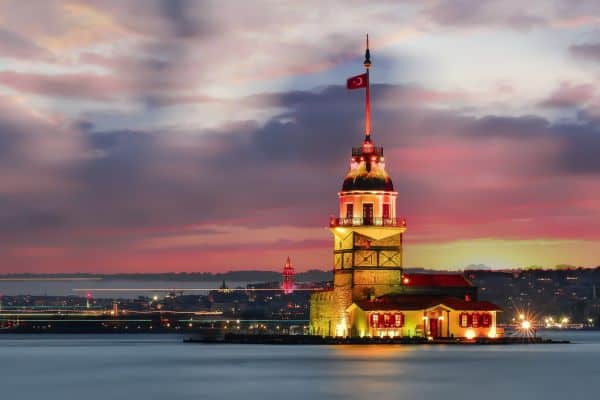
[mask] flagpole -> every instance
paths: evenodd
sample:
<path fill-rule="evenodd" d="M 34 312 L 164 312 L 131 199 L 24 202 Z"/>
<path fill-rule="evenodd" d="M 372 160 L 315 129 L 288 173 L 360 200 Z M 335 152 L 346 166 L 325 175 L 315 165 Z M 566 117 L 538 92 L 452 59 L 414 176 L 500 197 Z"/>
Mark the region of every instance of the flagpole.
<path fill-rule="evenodd" d="M 366 44 L 365 59 L 364 64 L 366 71 L 366 90 L 365 119 L 365 141 L 370 141 L 371 126 L 370 115 L 370 92 L 369 69 L 371 66 L 368 33 L 366 36 Z"/>

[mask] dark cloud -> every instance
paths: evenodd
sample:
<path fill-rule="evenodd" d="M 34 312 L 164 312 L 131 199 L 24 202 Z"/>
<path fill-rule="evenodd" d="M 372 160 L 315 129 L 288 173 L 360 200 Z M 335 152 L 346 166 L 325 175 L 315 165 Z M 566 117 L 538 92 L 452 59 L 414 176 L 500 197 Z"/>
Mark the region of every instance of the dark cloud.
<path fill-rule="evenodd" d="M 600 174 L 600 135 L 600 121 L 589 120 L 583 121 L 579 124 L 564 124 L 553 127 L 553 131 L 559 136 L 563 143 L 564 147 L 560 157 L 561 167 L 569 173 L 578 174 L 587 174 L 596 175 Z"/>
<path fill-rule="evenodd" d="M 583 44 L 579 44 L 570 46 L 569 49 L 572 55 L 579 58 L 596 62 L 600 62 L 600 43 L 585 43 Z"/>
<path fill-rule="evenodd" d="M 70 124 L 67 130 L 5 110 L 0 119 L 0 144 L 5 144 L 12 157 L 2 158 L 0 196 L 0 237 L 7 243 L 45 244 L 54 243 L 69 247 L 102 245 L 123 247 L 134 246 L 133 241 L 185 226 L 245 226 L 254 228 L 291 225 L 301 227 L 325 226 L 328 216 L 337 212 L 335 195 L 347 170 L 351 146 L 361 144 L 363 121 L 362 94 L 331 86 L 319 92 L 295 92 L 263 95 L 286 110 L 262 124 L 250 121 L 227 124 L 215 129 L 193 132 L 172 129 L 157 131 L 120 130 L 100 132 L 84 121 Z M 488 116 L 480 118 L 429 108 L 424 90 L 411 86 L 375 85 L 374 141 L 385 146 L 387 164 L 399 194 L 400 213 L 411 216 L 413 240 L 443 240 L 478 237 L 482 235 L 537 237 L 539 231 L 524 231 L 512 221 L 516 218 L 546 219 L 567 213 L 592 216 L 589 211 L 578 207 L 579 202 L 597 195 L 574 184 L 573 176 L 597 179 L 600 169 L 596 156 L 600 150 L 598 123 L 590 119 L 557 125 L 537 116 L 508 117 Z M 79 146 L 66 146 L 59 161 L 39 159 L 57 139 L 73 141 Z M 31 180 L 35 188 L 15 184 Z M 564 229 L 562 235 L 578 235 L 571 230 Z"/>

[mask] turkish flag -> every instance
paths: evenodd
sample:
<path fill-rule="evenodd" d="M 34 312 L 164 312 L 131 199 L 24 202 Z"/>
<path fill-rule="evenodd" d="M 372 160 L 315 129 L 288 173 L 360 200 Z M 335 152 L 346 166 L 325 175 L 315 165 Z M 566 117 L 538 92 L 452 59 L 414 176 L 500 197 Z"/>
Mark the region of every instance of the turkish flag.
<path fill-rule="evenodd" d="M 368 78 L 366 73 L 352 77 L 347 80 L 347 89 L 352 90 L 352 89 L 365 88 L 367 87 L 367 82 Z"/>

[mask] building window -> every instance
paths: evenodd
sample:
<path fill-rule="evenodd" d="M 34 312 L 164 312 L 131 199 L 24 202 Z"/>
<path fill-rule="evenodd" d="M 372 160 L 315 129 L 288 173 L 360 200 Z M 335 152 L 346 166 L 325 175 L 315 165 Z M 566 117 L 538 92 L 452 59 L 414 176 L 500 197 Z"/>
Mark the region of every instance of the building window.
<path fill-rule="evenodd" d="M 385 327 L 389 327 L 390 325 L 391 315 L 386 313 L 385 315 L 384 313 L 384 325 Z"/>
<path fill-rule="evenodd" d="M 394 324 L 396 328 L 400 328 L 404 326 L 404 315 L 401 313 L 396 313 L 394 316 Z"/>
<path fill-rule="evenodd" d="M 491 326 L 491 314 L 489 313 L 485 313 L 481 315 L 481 326 L 485 328 L 487 328 Z"/>
<path fill-rule="evenodd" d="M 474 328 L 478 328 L 480 325 L 480 315 L 476 313 L 472 314 L 472 327 Z"/>
<path fill-rule="evenodd" d="M 374 313 L 372 314 L 371 315 L 371 327 L 378 327 L 379 323 L 379 315 L 378 313 Z"/>
<path fill-rule="evenodd" d="M 469 326 L 469 315 L 466 313 L 461 313 L 460 316 L 460 326 L 461 328 L 465 328 Z"/>

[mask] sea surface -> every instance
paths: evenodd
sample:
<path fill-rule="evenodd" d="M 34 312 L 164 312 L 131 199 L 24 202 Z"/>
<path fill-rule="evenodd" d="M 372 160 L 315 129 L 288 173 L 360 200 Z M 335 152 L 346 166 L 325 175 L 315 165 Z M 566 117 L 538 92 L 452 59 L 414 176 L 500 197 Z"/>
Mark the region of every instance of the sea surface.
<path fill-rule="evenodd" d="M 597 399 L 600 388 L 600 332 L 569 331 L 565 332 L 540 332 L 545 337 L 570 338 L 575 343 L 567 345 L 456 346 L 409 346 L 405 345 L 323 346 L 184 344 L 178 335 L 139 334 L 75 335 L 0 335 L 0 398 L 29 400 L 80 399 L 92 400 L 149 399 L 177 400 L 182 399 L 304 399 L 437 399 L 442 400 L 491 399 Z"/>

